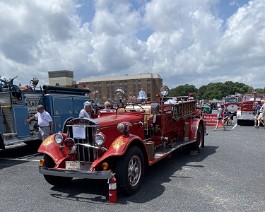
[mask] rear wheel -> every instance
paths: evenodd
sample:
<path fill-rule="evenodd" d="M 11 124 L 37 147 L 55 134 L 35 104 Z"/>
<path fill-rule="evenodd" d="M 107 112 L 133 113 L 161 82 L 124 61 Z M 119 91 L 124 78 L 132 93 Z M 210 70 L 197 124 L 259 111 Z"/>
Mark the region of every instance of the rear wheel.
<path fill-rule="evenodd" d="M 48 175 L 44 175 L 45 180 L 50 184 L 56 186 L 61 186 L 66 185 L 70 183 L 72 179 L 71 177 L 61 177 Z M 51 157 L 45 154 L 44 157 L 45 163 L 45 167 L 48 168 L 54 168 L 55 166 L 55 164 Z"/>
<path fill-rule="evenodd" d="M 199 124 L 197 132 L 197 136 L 196 141 L 192 146 L 192 149 L 190 150 L 201 150 L 204 146 L 204 135 L 203 126 L 200 124 Z"/>
<path fill-rule="evenodd" d="M 144 173 L 144 157 L 142 152 L 140 148 L 136 146 L 134 146 L 130 148 L 129 149 L 125 155 L 117 160 L 116 167 L 116 172 L 117 184 L 119 188 L 124 194 L 128 195 L 132 195 L 136 193 L 139 189 L 142 182 L 143 177 Z"/>

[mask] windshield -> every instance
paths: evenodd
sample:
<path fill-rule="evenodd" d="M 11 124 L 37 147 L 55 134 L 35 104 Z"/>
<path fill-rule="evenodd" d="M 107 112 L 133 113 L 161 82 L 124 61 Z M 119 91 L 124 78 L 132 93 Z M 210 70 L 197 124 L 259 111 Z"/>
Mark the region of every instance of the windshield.
<path fill-rule="evenodd" d="M 225 103 L 234 103 L 239 102 L 242 100 L 238 97 L 226 97 L 225 99 Z"/>
<path fill-rule="evenodd" d="M 263 98 L 264 100 L 264 95 L 262 94 L 256 94 L 255 100 L 254 99 L 254 94 L 247 94 L 243 96 L 243 101 L 261 101 Z"/>

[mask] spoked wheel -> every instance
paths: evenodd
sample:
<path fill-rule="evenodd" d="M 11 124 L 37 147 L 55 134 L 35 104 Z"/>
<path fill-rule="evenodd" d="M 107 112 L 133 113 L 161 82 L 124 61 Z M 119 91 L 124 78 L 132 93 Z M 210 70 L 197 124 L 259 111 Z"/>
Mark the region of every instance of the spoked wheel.
<path fill-rule="evenodd" d="M 48 175 L 44 175 L 45 180 L 50 184 L 56 186 L 62 186 L 66 185 L 70 183 L 72 179 L 71 177 L 61 177 Z M 54 168 L 55 166 L 55 164 L 51 157 L 45 154 L 44 157 L 45 163 L 45 167 L 50 168 Z"/>
<path fill-rule="evenodd" d="M 117 160 L 116 169 L 117 184 L 120 190 L 127 195 L 132 195 L 136 193 L 139 189 L 142 182 L 142 180 L 144 173 L 144 159 L 143 154 L 139 147 L 133 146 L 128 151 L 123 157 Z"/>

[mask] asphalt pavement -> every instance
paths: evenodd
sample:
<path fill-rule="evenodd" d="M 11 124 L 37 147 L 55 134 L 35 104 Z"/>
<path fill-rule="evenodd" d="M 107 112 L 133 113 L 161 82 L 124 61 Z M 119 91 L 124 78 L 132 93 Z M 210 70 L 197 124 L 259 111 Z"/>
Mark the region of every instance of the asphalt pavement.
<path fill-rule="evenodd" d="M 49 211 L 124 211 L 164 211 L 192 211 L 196 212 L 229 211 L 258 211 L 265 211 L 265 168 L 264 164 L 265 156 L 265 131 L 263 127 L 257 129 L 251 126 L 238 126 L 232 125 L 227 127 L 226 131 L 219 129 L 212 131 L 213 127 L 208 127 L 208 134 L 205 138 L 205 149 L 197 154 L 191 155 L 183 151 L 178 151 L 173 154 L 172 158 L 164 160 L 147 169 L 142 187 L 138 193 L 130 197 L 119 194 L 117 204 L 108 204 L 108 184 L 102 180 L 86 180 L 76 179 L 68 186 L 61 188 L 50 186 L 38 171 L 38 161 L 42 156 L 36 152 L 37 147 L 23 145 L 9 148 L 5 151 L 0 151 L 0 173 L 1 211 L 13 212 L 22 211 L 44 212 Z"/>

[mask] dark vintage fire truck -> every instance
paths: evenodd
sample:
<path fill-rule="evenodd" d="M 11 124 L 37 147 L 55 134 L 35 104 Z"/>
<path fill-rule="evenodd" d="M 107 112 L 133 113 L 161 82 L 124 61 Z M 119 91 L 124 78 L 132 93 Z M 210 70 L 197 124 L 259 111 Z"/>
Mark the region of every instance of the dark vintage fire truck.
<path fill-rule="evenodd" d="M 28 117 L 34 115 L 37 111 L 37 105 L 43 104 L 45 108 L 51 115 L 54 121 L 54 130 L 56 132 L 61 130 L 65 120 L 70 117 L 78 117 L 79 110 L 83 108 L 83 103 L 88 100 L 88 95 L 90 91 L 87 89 L 64 87 L 43 85 L 43 86 L 38 88 L 38 79 L 34 78 L 30 81 L 30 85 L 26 86 L 22 86 L 14 85 L 13 81 L 16 77 L 15 78 L 8 80 L 0 78 L 0 149 L 5 149 L 6 146 L 24 142 L 25 143 L 31 143 L 39 141 L 39 136 L 38 127 L 36 121 L 32 121 L 29 125 L 24 123 Z"/>
<path fill-rule="evenodd" d="M 119 97 L 118 107 L 109 112 L 102 112 L 99 117 L 93 119 L 77 118 L 69 119 L 65 124 L 63 131 L 50 136 L 39 147 L 38 152 L 45 155 L 40 161 L 39 172 L 43 174 L 46 181 L 52 185 L 57 186 L 62 186 L 70 183 L 73 178 L 102 179 L 111 180 L 115 174 L 118 190 L 128 195 L 136 193 L 140 187 L 145 172 L 145 168 L 154 164 L 163 159 L 171 156 L 172 152 L 182 147 L 188 147 L 185 149 L 197 151 L 204 147 L 204 137 L 206 130 L 203 120 L 195 116 L 196 100 L 186 100 L 182 99 L 171 104 L 164 104 L 163 97 L 167 94 L 167 90 L 163 87 L 157 101 L 148 103 L 134 104 L 124 104 L 122 98 L 123 90 L 119 89 L 115 92 Z"/>

